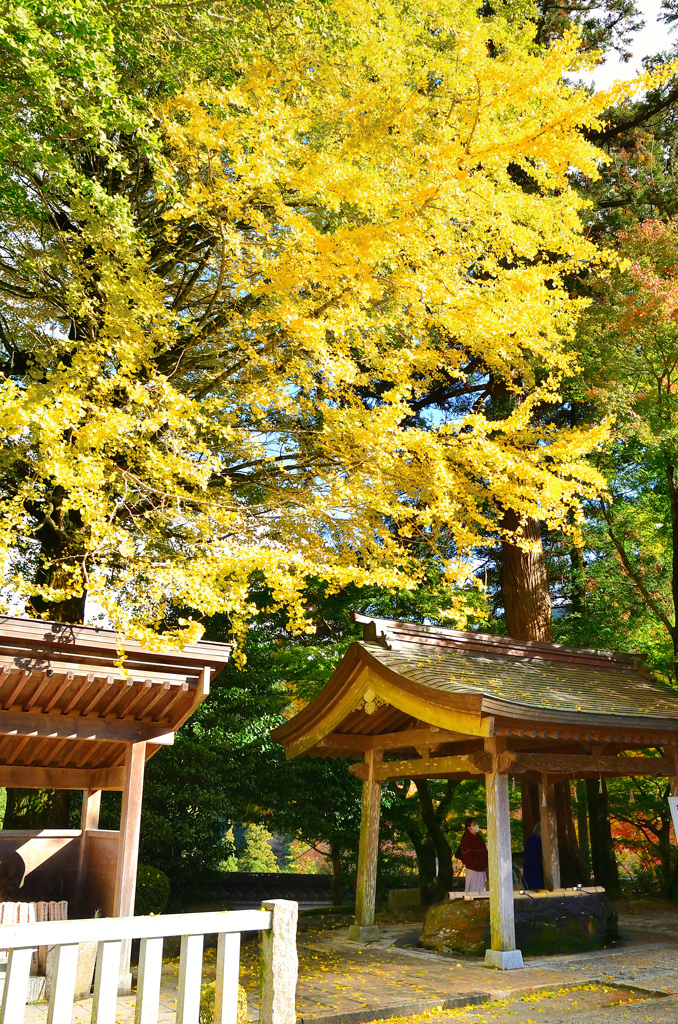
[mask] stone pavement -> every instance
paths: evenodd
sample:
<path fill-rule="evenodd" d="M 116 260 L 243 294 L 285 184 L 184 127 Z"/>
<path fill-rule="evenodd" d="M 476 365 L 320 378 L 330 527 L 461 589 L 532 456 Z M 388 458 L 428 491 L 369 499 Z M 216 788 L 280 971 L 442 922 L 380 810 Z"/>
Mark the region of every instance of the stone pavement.
<path fill-rule="evenodd" d="M 624 945 L 595 953 L 527 960 L 523 971 L 502 972 L 485 968 L 481 959 L 450 957 L 415 948 L 416 934 L 412 924 L 386 924 L 377 943 L 362 946 L 347 940 L 347 929 L 299 934 L 300 978 L 297 995 L 297 1011 L 301 1024 L 354 1024 L 391 1017 L 404 1018 L 417 1015 L 422 1022 L 453 1021 L 522 1024 L 535 1020 L 545 1024 L 615 1024 L 624 1021 L 652 1021 L 678 1024 L 678 911 L 667 905 L 646 904 L 625 908 L 620 917 Z M 178 973 L 178 960 L 169 960 L 164 965 L 159 1024 L 169 1024 L 175 1020 Z M 257 1018 L 257 942 L 243 943 L 240 980 L 247 990 L 252 1018 Z M 117 1020 L 122 1024 L 133 1021 L 135 997 L 119 999 Z M 83 1000 L 74 1006 L 73 1022 L 84 1024 L 90 1020 L 91 1000 Z M 25 1020 L 31 1024 L 45 1024 L 46 1004 L 28 1007 Z M 214 950 L 205 951 L 204 981 L 214 978 Z M 615 1006 L 621 1000 L 628 1005 Z"/>

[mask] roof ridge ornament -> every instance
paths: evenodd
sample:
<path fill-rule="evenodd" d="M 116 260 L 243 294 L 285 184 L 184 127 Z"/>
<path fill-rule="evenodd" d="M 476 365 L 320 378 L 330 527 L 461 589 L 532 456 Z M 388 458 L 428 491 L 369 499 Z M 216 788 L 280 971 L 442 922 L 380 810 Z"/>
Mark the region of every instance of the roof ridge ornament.
<path fill-rule="evenodd" d="M 385 632 L 377 633 L 377 624 L 373 621 L 363 623 L 363 641 L 378 644 L 387 650 L 392 650 L 392 645 L 388 642 L 393 638 Z"/>

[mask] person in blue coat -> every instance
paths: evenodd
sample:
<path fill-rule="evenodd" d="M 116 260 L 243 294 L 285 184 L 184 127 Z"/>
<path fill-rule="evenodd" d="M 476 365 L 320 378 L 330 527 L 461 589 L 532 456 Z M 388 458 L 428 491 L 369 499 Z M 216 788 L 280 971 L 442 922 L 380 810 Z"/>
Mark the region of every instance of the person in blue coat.
<path fill-rule="evenodd" d="M 524 855 L 523 876 L 527 890 L 536 890 L 544 888 L 544 882 L 542 848 L 542 842 L 540 832 L 540 824 L 537 822 L 531 835 L 528 836 L 525 842 Z"/>

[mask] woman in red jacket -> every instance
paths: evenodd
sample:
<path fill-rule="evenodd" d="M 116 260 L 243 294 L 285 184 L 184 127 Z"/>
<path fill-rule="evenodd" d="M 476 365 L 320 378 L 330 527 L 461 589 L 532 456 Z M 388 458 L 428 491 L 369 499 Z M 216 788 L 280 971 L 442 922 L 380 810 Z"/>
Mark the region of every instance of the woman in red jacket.
<path fill-rule="evenodd" d="M 466 868 L 465 883 L 465 890 L 473 892 L 486 891 L 487 877 L 488 856 L 485 843 L 481 835 L 478 823 L 475 818 L 467 818 L 465 822 L 465 831 L 455 856 L 460 859 Z"/>

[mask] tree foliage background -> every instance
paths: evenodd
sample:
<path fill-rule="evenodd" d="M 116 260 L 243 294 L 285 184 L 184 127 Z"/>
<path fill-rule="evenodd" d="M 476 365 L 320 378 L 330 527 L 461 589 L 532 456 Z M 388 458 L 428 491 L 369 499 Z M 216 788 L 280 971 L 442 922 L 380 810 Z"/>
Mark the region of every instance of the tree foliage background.
<path fill-rule="evenodd" d="M 652 665 L 675 680 L 678 584 L 678 498 L 676 490 L 676 85 L 671 51 L 655 56 L 636 85 L 596 95 L 573 84 L 603 53 L 627 53 L 643 13 L 632 0 L 566 3 L 497 0 L 478 7 L 453 0 L 417 5 L 352 1 L 248 4 L 9 0 L 0 15 L 0 543 L 6 606 L 66 621 L 82 621 L 89 597 L 127 634 L 171 647 L 199 635 L 236 641 L 239 662 L 218 676 L 210 699 L 148 766 L 141 857 L 169 872 L 178 890 L 228 860 L 232 822 L 252 822 L 323 848 L 333 866 L 336 900 L 350 880 L 357 840 L 358 785 L 341 761 L 286 761 L 268 731 L 320 689 L 353 636 L 349 609 L 499 632 L 507 630 L 508 552 L 528 536 L 543 570 L 545 628 L 568 643 L 648 652 Z M 405 871 L 415 850 L 421 883 L 431 899 L 447 882 L 463 814 L 483 812 L 477 786 L 386 787 L 382 881 Z M 618 850 L 642 881 L 671 890 L 676 872 L 661 786 L 614 781 L 609 794 Z M 116 820 L 116 798 L 106 795 L 103 820 Z M 665 0 L 662 16 L 673 26 L 676 4 Z"/>

